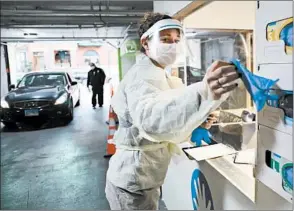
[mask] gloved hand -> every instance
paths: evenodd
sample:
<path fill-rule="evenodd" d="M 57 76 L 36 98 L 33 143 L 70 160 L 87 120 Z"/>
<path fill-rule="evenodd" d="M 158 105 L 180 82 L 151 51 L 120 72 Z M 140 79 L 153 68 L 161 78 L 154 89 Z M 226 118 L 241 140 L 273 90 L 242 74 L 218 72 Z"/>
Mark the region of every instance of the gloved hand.
<path fill-rule="evenodd" d="M 217 122 L 219 113 L 220 112 L 216 111 L 210 114 L 205 122 L 200 125 L 202 126 L 200 126 L 193 131 L 192 134 L 191 141 L 197 145 L 195 146 L 201 146 L 201 144 L 202 140 L 208 144 L 211 144 L 211 139 L 210 139 L 212 136 L 208 130 L 210 129 L 213 123 Z"/>
<path fill-rule="evenodd" d="M 192 133 L 191 142 L 196 143 L 194 144 L 198 147 L 201 146 L 202 143 L 201 142 L 203 141 L 207 143 L 207 144 L 211 144 L 211 139 L 210 139 L 212 136 L 208 130 L 209 129 L 204 128 L 200 126 L 201 127 L 196 128 Z"/>
<path fill-rule="evenodd" d="M 235 68 L 235 66 L 229 63 L 224 62 L 220 61 L 216 61 L 209 67 L 206 75 L 204 79 L 207 83 L 212 93 L 213 97 L 214 100 L 218 100 L 224 94 L 231 91 L 237 87 L 239 85 L 236 83 L 231 84 L 233 82 L 240 77 L 238 73 Z"/>

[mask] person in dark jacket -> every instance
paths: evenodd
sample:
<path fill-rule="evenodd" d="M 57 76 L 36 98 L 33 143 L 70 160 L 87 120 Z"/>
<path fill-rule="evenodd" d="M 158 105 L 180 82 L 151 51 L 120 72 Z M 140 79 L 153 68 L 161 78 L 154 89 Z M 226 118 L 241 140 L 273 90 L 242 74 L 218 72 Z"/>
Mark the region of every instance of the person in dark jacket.
<path fill-rule="evenodd" d="M 97 102 L 96 100 L 97 94 L 98 96 L 98 101 L 99 107 L 102 107 L 103 105 L 103 88 L 105 81 L 106 76 L 103 70 L 103 69 L 96 67 L 97 66 L 93 63 L 90 64 L 91 69 L 88 73 L 87 85 L 88 89 L 91 84 L 92 88 L 92 103 L 94 110 L 96 107 Z"/>

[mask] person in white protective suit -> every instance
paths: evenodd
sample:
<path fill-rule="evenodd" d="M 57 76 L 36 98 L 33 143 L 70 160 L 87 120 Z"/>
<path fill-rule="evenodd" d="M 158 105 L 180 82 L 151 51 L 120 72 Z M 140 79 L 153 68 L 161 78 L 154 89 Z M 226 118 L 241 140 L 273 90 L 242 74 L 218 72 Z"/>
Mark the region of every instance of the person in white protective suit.
<path fill-rule="evenodd" d="M 105 191 L 111 210 L 157 210 L 160 194 L 160 187 L 164 181 L 172 155 L 178 152 L 176 144 L 185 141 L 191 135 L 192 131 L 206 121 L 210 113 L 214 111 L 229 96 L 229 92 L 238 86 L 234 81 L 239 77 L 233 65 L 223 62 L 216 62 L 212 64 L 202 82 L 196 83 L 189 86 L 184 86 L 180 79 L 167 75 L 164 69 L 168 66 L 173 64 L 179 55 L 183 36 L 182 26 L 180 22 L 168 16 L 157 13 L 147 13 L 142 21 L 139 30 L 144 58 L 133 66 L 124 77 L 112 99 L 111 104 L 119 120 L 119 127 L 113 139 L 116 145 L 116 152 L 110 159 Z"/>

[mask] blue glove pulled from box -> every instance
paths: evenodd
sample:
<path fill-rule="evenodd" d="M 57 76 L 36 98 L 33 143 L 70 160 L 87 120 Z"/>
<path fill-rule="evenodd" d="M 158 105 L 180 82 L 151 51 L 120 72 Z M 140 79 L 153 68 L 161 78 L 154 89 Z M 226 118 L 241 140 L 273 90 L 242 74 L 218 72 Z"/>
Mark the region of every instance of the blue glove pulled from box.
<path fill-rule="evenodd" d="M 263 108 L 267 100 L 271 99 L 272 97 L 269 93 L 270 89 L 276 84 L 279 79 L 275 80 L 273 80 L 255 75 L 242 65 L 239 60 L 234 59 L 231 61 L 236 67 L 237 71 L 241 74 L 242 78 L 241 78 L 247 90 L 250 94 L 252 99 L 256 106 L 257 110 L 257 111 L 261 111 Z"/>

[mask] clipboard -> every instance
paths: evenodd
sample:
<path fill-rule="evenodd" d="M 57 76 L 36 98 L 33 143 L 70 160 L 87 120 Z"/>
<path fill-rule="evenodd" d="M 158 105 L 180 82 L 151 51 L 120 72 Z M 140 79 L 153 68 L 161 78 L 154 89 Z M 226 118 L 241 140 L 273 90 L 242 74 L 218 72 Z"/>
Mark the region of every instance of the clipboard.
<path fill-rule="evenodd" d="M 231 154 L 235 154 L 237 151 L 232 148 L 225 145 L 221 143 L 217 143 L 217 144 L 208 145 L 200 147 L 194 147 L 183 149 L 186 154 L 188 154 L 189 159 L 193 158 L 193 159 L 197 161 L 201 161 L 215 158 L 220 157 Z"/>

